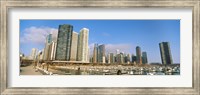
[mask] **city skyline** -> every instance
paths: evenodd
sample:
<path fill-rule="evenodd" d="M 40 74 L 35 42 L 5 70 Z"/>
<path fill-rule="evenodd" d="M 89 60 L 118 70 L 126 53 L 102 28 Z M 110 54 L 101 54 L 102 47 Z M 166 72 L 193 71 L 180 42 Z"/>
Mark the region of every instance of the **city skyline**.
<path fill-rule="evenodd" d="M 94 28 L 88 28 L 87 22 L 85 26 L 85 27 L 90 29 L 89 41 L 90 53 L 91 54 L 93 54 L 93 49 L 94 43 L 96 43 L 105 44 L 106 50 L 106 52 L 113 53 L 115 53 L 116 49 L 119 49 L 120 52 L 123 52 L 136 55 L 136 51 L 135 48 L 136 46 L 140 46 L 142 53 L 143 51 L 147 52 L 148 60 L 148 62 L 158 62 L 162 63 L 161 61 L 159 47 L 159 43 L 165 41 L 170 42 L 171 45 L 172 55 L 175 64 L 180 62 L 180 21 L 178 20 L 169 20 L 171 21 L 165 20 L 153 20 L 155 21 L 149 20 L 135 20 L 131 21 L 127 20 L 107 20 L 109 21 L 103 20 L 89 20 L 89 22 L 101 22 L 99 25 L 99 23 L 95 24 L 100 26 L 95 28 L 104 27 L 100 25 L 103 22 L 108 22 L 103 26 L 106 27 L 107 24 L 107 26 L 116 31 L 116 29 L 115 28 L 119 31 L 123 30 L 127 32 L 115 32 L 112 31 L 108 32 L 111 29 L 107 28 L 103 28 L 104 31 L 106 31 L 106 32 L 102 32 L 101 31 L 102 35 L 98 34 L 99 32 L 95 32 Z M 44 35 L 41 36 L 45 36 L 49 33 L 51 32 L 55 32 L 59 29 L 57 29 L 49 25 L 49 26 L 44 23 L 50 22 L 52 22 L 48 20 L 44 20 L 42 24 L 44 24 L 45 25 L 41 26 L 40 27 L 41 21 L 34 20 L 30 21 L 31 20 L 25 21 L 27 20 L 20 22 L 20 30 L 22 33 L 20 32 L 20 51 L 26 55 L 29 55 L 32 48 L 36 48 L 40 50 L 42 50 L 43 47 L 44 49 L 44 43 L 43 43 L 38 40 L 32 40 L 32 44 L 30 40 L 30 43 L 32 47 L 23 47 L 23 46 L 28 44 L 22 40 L 26 41 L 26 37 L 30 31 L 35 32 L 44 32 L 44 29 L 47 34 L 43 33 Z M 156 34 L 152 31 L 149 35 L 148 33 L 140 30 L 141 31 L 143 35 L 139 34 L 141 35 L 138 38 L 133 35 L 129 35 L 133 32 L 133 34 L 139 35 L 137 31 L 135 34 L 136 29 L 135 31 L 131 31 L 137 21 L 136 25 L 140 24 L 144 26 L 144 29 L 146 24 L 149 25 L 147 30 L 150 28 L 154 27 L 154 32 L 155 31 L 160 29 L 155 28 L 157 27 L 161 24 L 166 25 L 161 27 L 164 27 L 159 31 L 163 30 L 165 32 L 161 32 L 155 35 Z M 77 26 L 73 24 L 69 23 L 66 24 L 70 24 L 74 26 L 74 32 L 78 32 L 82 29 L 78 30 L 76 28 Z M 71 21 L 72 22 L 80 22 L 82 21 L 72 20 L 67 20 L 67 22 Z M 116 22 L 120 23 L 120 25 L 116 25 L 112 22 Z M 157 26 L 153 25 L 149 22 L 157 23 Z M 155 39 L 157 42 L 158 38 L 161 38 L 157 44 L 156 42 L 155 44 Z M 34 26 L 34 24 L 40 23 L 39 24 L 39 26 Z M 137 43 L 142 41 L 147 43 L 141 43 L 137 44 Z M 150 40 L 149 37 L 154 37 L 154 39 Z M 169 27 L 174 28 L 176 29 L 169 29 Z M 95 37 L 96 39 L 97 40 L 93 41 Z M 169 33 L 169 30 L 173 30 L 172 32 L 170 31 Z M 101 36 L 101 39 L 97 38 Z M 35 22 L 36 23 L 29 23 L 31 22 Z M 122 27 L 117 27 L 115 26 L 121 26 Z M 29 25 L 27 27 L 27 24 L 31 24 Z M 126 29 L 128 27 L 129 31 Z M 26 33 L 23 33 L 23 29 L 24 31 Z M 111 38 L 114 40 L 109 40 Z M 174 47 L 174 43 L 175 45 L 177 47 Z M 28 54 L 28 49 L 30 50 Z M 136 41 L 135 45 L 133 42 L 135 42 Z M 113 27 L 114 25 L 115 27 L 114 29 Z M 156 49 L 155 47 L 157 47 L 157 51 Z M 23 24 L 28 23 L 25 25 Z M 140 29 L 141 27 L 138 26 Z M 99 41 L 102 40 L 103 38 L 103 41 Z M 168 31 L 165 30 L 168 29 Z M 96 33 L 96 35 L 93 34 Z M 54 39 L 54 37 L 51 38 Z M 132 23 L 131 25 L 129 24 Z M 35 27 L 30 27 L 33 26 Z M 95 30 L 98 31 L 100 30 Z M 153 30 L 148 30 L 151 31 Z M 164 39 L 163 37 L 164 34 Z M 126 39 L 129 38 L 131 39 Z M 167 39 L 169 40 L 164 40 Z"/>

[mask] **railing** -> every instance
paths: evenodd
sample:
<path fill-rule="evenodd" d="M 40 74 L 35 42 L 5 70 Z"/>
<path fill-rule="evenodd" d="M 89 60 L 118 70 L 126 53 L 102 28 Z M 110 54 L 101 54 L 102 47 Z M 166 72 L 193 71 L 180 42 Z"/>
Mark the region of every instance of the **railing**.
<path fill-rule="evenodd" d="M 23 67 L 24 66 L 28 66 L 34 63 L 36 61 L 32 60 L 21 60 L 20 62 L 20 66 Z"/>

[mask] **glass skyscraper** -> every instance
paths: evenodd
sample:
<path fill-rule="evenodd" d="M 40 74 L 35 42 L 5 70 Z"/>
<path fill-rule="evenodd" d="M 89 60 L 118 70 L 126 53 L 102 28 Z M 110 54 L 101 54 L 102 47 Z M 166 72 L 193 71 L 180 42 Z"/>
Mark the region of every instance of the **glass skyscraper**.
<path fill-rule="evenodd" d="M 147 64 L 148 63 L 147 54 L 146 52 L 142 52 L 142 62 L 143 64 Z"/>
<path fill-rule="evenodd" d="M 55 59 L 58 60 L 69 61 L 70 59 L 71 45 L 72 41 L 73 27 L 72 25 L 64 24 L 63 25 L 59 25 L 57 40 L 57 44 L 56 51 Z"/>
<path fill-rule="evenodd" d="M 159 42 L 160 51 L 162 62 L 162 64 L 173 64 L 173 62 L 171 52 L 170 46 L 169 42 L 161 42 L 160 44 Z"/>
<path fill-rule="evenodd" d="M 97 53 L 98 51 L 98 62 L 101 63 L 105 63 L 105 45 L 103 44 L 101 45 L 99 45 L 98 48 Z"/>
<path fill-rule="evenodd" d="M 132 63 L 136 63 L 137 59 L 137 58 L 133 53 L 131 57 L 132 57 Z"/>
<path fill-rule="evenodd" d="M 136 48 L 136 54 L 137 60 L 136 58 L 137 62 L 136 60 L 137 64 L 142 64 L 141 51 L 141 49 L 138 45 Z"/>

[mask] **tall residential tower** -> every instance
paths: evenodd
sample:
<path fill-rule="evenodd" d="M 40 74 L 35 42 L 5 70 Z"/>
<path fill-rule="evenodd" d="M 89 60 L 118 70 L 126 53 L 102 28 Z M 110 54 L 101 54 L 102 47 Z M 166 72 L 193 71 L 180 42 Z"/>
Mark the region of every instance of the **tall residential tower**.
<path fill-rule="evenodd" d="M 77 59 L 77 51 L 78 45 L 77 47 L 78 43 L 78 33 L 77 32 L 73 32 L 72 37 L 71 51 L 70 56 L 70 61 L 76 61 Z"/>
<path fill-rule="evenodd" d="M 30 59 L 35 60 L 36 58 L 37 53 L 37 49 L 36 48 L 32 48 L 30 56 Z"/>
<path fill-rule="evenodd" d="M 94 44 L 93 55 L 93 63 L 97 63 L 98 54 L 97 56 L 97 54 L 98 44 Z"/>
<path fill-rule="evenodd" d="M 136 48 L 136 58 L 137 56 L 136 61 L 137 59 L 136 63 L 138 64 L 142 64 L 141 51 L 141 49 L 138 45 Z"/>
<path fill-rule="evenodd" d="M 105 63 L 106 58 L 105 53 L 105 45 L 103 44 L 101 45 L 99 45 L 98 48 L 97 52 L 98 54 L 98 59 L 97 59 L 99 63 Z"/>
<path fill-rule="evenodd" d="M 90 29 L 84 28 L 82 30 L 81 28 L 78 38 L 78 52 L 77 50 L 78 54 L 77 57 L 78 61 L 89 62 L 89 59 L 88 61 L 89 58 L 88 59 L 89 56 L 89 50 L 88 52 L 89 49 L 88 44 L 89 30 Z"/>
<path fill-rule="evenodd" d="M 48 60 L 49 50 L 49 45 L 51 44 L 52 40 L 52 34 L 48 34 L 50 35 L 47 35 L 45 45 L 44 54 L 44 58 L 42 59 L 47 60 Z"/>
<path fill-rule="evenodd" d="M 71 46 L 72 41 L 73 27 L 72 25 L 65 24 L 63 25 L 59 25 L 57 40 L 57 44 L 55 58 L 57 60 L 61 60 L 68 61 L 70 60 Z"/>
<path fill-rule="evenodd" d="M 173 62 L 171 52 L 170 46 L 169 42 L 161 42 L 160 44 L 159 42 L 160 51 L 162 62 L 162 64 L 173 64 Z"/>
<path fill-rule="evenodd" d="M 143 64 L 147 64 L 148 63 L 147 54 L 146 52 L 142 52 L 142 62 Z"/>

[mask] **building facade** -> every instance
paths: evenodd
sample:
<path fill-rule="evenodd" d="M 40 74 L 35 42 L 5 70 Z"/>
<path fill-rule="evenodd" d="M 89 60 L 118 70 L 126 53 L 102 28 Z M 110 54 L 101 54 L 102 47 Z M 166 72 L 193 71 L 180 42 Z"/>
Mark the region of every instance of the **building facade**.
<path fill-rule="evenodd" d="M 160 44 L 159 42 L 160 52 L 161 56 L 162 64 L 173 64 L 173 59 L 172 58 L 170 46 L 169 42 L 161 42 Z"/>
<path fill-rule="evenodd" d="M 138 45 L 136 48 L 136 58 L 137 56 L 136 61 L 137 59 L 136 63 L 138 64 L 142 64 L 141 51 L 141 49 Z"/>
<path fill-rule="evenodd" d="M 78 33 L 77 32 L 73 32 L 72 37 L 71 51 L 70 55 L 71 53 L 70 60 L 71 61 L 76 61 L 77 59 L 77 55 L 78 41 Z"/>
<path fill-rule="evenodd" d="M 114 60 L 115 62 L 114 55 L 113 53 L 109 53 L 108 56 L 108 63 L 115 63 Z"/>
<path fill-rule="evenodd" d="M 48 34 L 50 35 L 47 35 L 45 43 L 44 53 L 44 57 L 43 60 L 48 60 L 49 50 L 49 46 L 52 41 L 52 34 Z"/>
<path fill-rule="evenodd" d="M 31 60 L 35 60 L 36 58 L 37 53 L 37 49 L 36 48 L 32 48 L 31 52 L 30 57 Z"/>
<path fill-rule="evenodd" d="M 54 42 L 52 41 L 49 46 L 48 60 L 55 60 L 55 56 L 56 46 L 56 42 Z"/>
<path fill-rule="evenodd" d="M 147 64 L 148 63 L 147 54 L 146 52 L 142 52 L 142 62 L 143 64 Z"/>
<path fill-rule="evenodd" d="M 121 63 L 120 59 L 121 61 L 121 54 L 117 54 L 116 57 L 116 63 L 120 64 Z"/>
<path fill-rule="evenodd" d="M 72 41 L 73 27 L 72 25 L 65 24 L 63 25 L 59 25 L 57 40 L 57 44 L 56 49 L 55 59 L 58 60 L 68 61 L 70 60 L 71 46 Z"/>
<path fill-rule="evenodd" d="M 137 58 L 133 53 L 131 57 L 132 57 L 132 63 L 136 63 L 137 62 Z"/>
<path fill-rule="evenodd" d="M 131 59 L 130 54 L 126 54 L 128 55 L 125 55 L 124 59 L 125 63 L 130 63 L 130 57 Z"/>
<path fill-rule="evenodd" d="M 78 61 L 89 62 L 89 60 L 87 59 L 89 59 L 88 56 L 89 58 L 89 53 L 88 49 L 89 51 L 88 47 L 89 49 L 88 44 L 89 30 L 90 29 L 84 28 L 82 29 L 81 29 L 79 34 L 78 41 L 78 52 L 77 50 L 78 54 L 77 59 Z"/>
<path fill-rule="evenodd" d="M 124 58 L 125 60 L 124 55 L 123 53 L 119 53 L 121 54 L 117 54 L 116 57 L 116 63 L 121 64 L 125 62 Z"/>
<path fill-rule="evenodd" d="M 97 49 L 97 52 L 98 56 L 96 57 L 98 57 L 97 61 L 99 62 L 97 63 L 105 63 L 106 58 L 105 57 L 105 45 L 103 44 L 101 45 L 99 45 Z"/>
<path fill-rule="evenodd" d="M 40 60 L 43 60 L 44 56 L 44 49 L 41 50 Z"/>
<path fill-rule="evenodd" d="M 98 44 L 94 44 L 93 55 L 93 63 L 97 63 L 98 54 L 97 56 L 97 54 Z"/>

